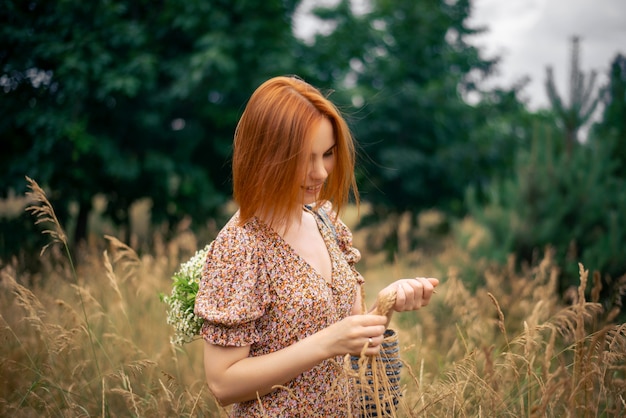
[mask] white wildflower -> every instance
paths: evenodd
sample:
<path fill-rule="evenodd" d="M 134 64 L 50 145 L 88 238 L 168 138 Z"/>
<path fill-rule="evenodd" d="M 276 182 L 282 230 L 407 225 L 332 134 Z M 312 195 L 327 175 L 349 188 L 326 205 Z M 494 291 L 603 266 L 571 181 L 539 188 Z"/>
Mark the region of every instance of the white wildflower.
<path fill-rule="evenodd" d="M 194 308 L 196 295 L 198 291 L 203 266 L 210 246 L 208 245 L 197 252 L 186 262 L 181 264 L 178 271 L 172 277 L 173 284 L 170 296 L 162 296 L 162 300 L 167 304 L 167 323 L 173 326 L 175 332 L 171 339 L 172 344 L 181 345 L 188 343 L 196 339 L 199 335 L 203 320 L 194 314 Z"/>

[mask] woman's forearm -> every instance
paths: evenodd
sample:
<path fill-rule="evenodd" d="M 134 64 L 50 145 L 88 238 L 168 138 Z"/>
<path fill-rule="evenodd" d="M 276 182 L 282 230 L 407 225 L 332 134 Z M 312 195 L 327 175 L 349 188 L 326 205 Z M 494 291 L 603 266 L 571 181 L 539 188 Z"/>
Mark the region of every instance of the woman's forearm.
<path fill-rule="evenodd" d="M 226 347 L 205 343 L 205 371 L 209 387 L 216 398 L 223 405 L 255 399 L 273 391 L 277 385 L 283 385 L 325 360 L 340 355 L 349 354 L 359 354 L 374 355 L 378 353 L 384 337 L 386 317 L 379 315 L 353 315 L 345 318 L 289 346 L 269 354 L 249 358 L 250 347 Z"/>
<path fill-rule="evenodd" d="M 257 357 L 248 357 L 249 347 L 222 347 L 205 343 L 205 369 L 209 386 L 213 394 L 223 406 L 233 403 L 252 400 L 273 391 L 277 385 L 282 385 L 315 366 L 324 360 L 334 355 L 324 348 L 317 333 L 290 346 L 272 353 Z M 245 357 L 241 357 L 244 349 Z"/>

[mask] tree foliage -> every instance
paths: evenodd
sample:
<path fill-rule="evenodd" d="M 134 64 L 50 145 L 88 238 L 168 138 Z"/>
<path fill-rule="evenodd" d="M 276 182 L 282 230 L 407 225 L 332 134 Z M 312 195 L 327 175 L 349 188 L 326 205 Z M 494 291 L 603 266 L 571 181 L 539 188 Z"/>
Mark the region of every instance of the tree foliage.
<path fill-rule="evenodd" d="M 417 211 L 425 208 L 434 207 L 460 212 L 465 187 L 472 183 L 485 183 L 494 170 L 507 169 L 512 161 L 514 148 L 521 140 L 519 131 L 507 124 L 513 120 L 510 115 L 524 113 L 523 106 L 517 98 L 517 88 L 490 92 L 484 95 L 479 106 L 474 106 L 467 101 L 471 93 L 480 95 L 477 82 L 490 74 L 498 60 L 484 58 L 479 50 L 468 41 L 481 30 L 468 27 L 471 5 L 467 0 L 426 2 L 377 0 L 368 2 L 368 10 L 355 12 L 349 1 L 343 0 L 334 7 L 316 9 L 317 16 L 334 29 L 330 33 L 318 33 L 306 54 L 313 61 L 312 76 L 322 82 L 333 78 L 339 80 L 337 89 L 345 107 L 351 109 L 352 126 L 361 147 L 360 184 L 364 199 L 373 203 L 381 216 L 388 212 Z"/>
<path fill-rule="evenodd" d="M 613 60 L 610 67 L 608 84 L 603 90 L 602 103 L 604 107 L 602 119 L 599 123 L 594 126 L 590 140 L 596 142 L 610 142 L 612 149 L 612 156 L 617 161 L 616 174 L 620 177 L 626 179 L 626 56 L 619 54 Z"/>
<path fill-rule="evenodd" d="M 516 148 L 528 142 L 528 115 L 516 94 L 524 85 L 482 93 L 476 83 L 489 75 L 498 60 L 485 58 L 468 41 L 481 30 L 467 27 L 472 5 L 469 0 L 428 2 L 373 0 L 367 9 L 355 12 L 349 0 L 315 10 L 332 30 L 318 34 L 311 43 L 294 39 L 291 24 L 297 1 L 198 1 L 162 0 L 157 2 L 118 0 L 82 3 L 60 0 L 23 3 L 12 0 L 3 16 L 0 84 L 4 92 L 0 109 L 8 116 L 0 122 L 0 133 L 9 149 L 2 159 L 2 190 L 23 188 L 25 174 L 50 188 L 63 220 L 70 202 L 78 203 L 78 238 L 82 237 L 93 194 L 102 193 L 108 200 L 108 213 L 116 223 L 128 222 L 128 207 L 142 197 L 151 197 L 154 222 L 175 222 L 186 214 L 198 222 L 213 214 L 230 193 L 228 162 L 233 129 L 249 93 L 268 76 L 295 72 L 322 89 L 335 90 L 334 97 L 348 116 L 361 148 L 359 179 L 363 198 L 375 204 L 377 216 L 432 207 L 461 212 L 463 191 L 469 183 L 484 187 L 494 174 L 509 170 Z M 466 100 L 472 93 L 480 99 L 473 105 Z"/>
<path fill-rule="evenodd" d="M 104 194 L 108 202 L 108 214 L 118 223 L 126 223 L 129 205 L 143 197 L 153 198 L 153 220 L 174 222 L 187 214 L 200 221 L 213 214 L 230 193 L 228 159 L 235 125 L 242 107 L 250 92 L 262 79 L 291 67 L 291 18 L 297 0 L 240 1 L 116 0 L 81 2 L 62 0 L 30 1 L 4 0 L 0 26 L 0 110 L 3 115 L 0 125 L 3 149 L 0 159 L 0 192 L 25 189 L 25 174 L 48 187 L 64 221 L 71 201 L 79 206 L 77 236 L 82 237 L 94 193 Z"/>
<path fill-rule="evenodd" d="M 623 123 L 619 116 L 623 109 L 623 78 L 621 70 L 623 64 L 621 55 L 614 60 L 603 119 L 593 130 L 587 143 L 573 142 L 569 147 L 563 143 L 563 137 L 573 139 L 571 127 L 579 128 L 584 118 L 580 117 L 580 106 L 576 105 L 570 108 L 572 119 L 578 121 L 573 125 L 564 124 L 562 108 L 557 106 L 552 110 L 558 123 L 554 124 L 549 114 L 537 119 L 531 148 L 518 150 L 513 175 L 499 177 L 488 186 L 485 202 L 478 202 L 472 189 L 468 190 L 467 201 L 471 216 L 486 230 L 486 239 L 474 248 L 475 256 L 503 262 L 512 254 L 521 262 L 529 264 L 537 260 L 543 250 L 551 246 L 555 251 L 555 259 L 563 272 L 560 281 L 561 293 L 578 284 L 579 262 L 592 271 L 598 272 L 603 284 L 603 302 L 610 307 L 622 307 L 625 301 L 619 290 L 619 280 L 626 272 L 626 179 L 623 175 L 624 154 L 620 152 L 620 127 Z M 591 97 L 596 91 L 586 92 L 585 97 Z"/>

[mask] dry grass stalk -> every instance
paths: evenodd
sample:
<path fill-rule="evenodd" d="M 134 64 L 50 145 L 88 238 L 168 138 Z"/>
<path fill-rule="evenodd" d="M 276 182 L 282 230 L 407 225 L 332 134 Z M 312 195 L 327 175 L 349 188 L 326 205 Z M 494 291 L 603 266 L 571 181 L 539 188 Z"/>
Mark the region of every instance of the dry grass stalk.
<path fill-rule="evenodd" d="M 137 271 L 142 265 L 141 261 L 135 251 L 115 237 L 106 234 L 104 237 L 108 242 L 112 250 L 112 263 L 110 264 L 120 265 L 123 273 L 122 276 L 122 281 L 126 281 L 136 277 Z"/>
<path fill-rule="evenodd" d="M 506 337 L 507 334 L 504 321 L 504 315 L 497 300 L 493 294 L 489 292 L 487 294 L 496 308 L 498 313 L 498 326 L 503 335 Z"/>
<path fill-rule="evenodd" d="M 54 209 L 49 201 L 45 192 L 33 179 L 26 177 L 30 191 L 26 193 L 26 196 L 36 202 L 25 209 L 37 218 L 34 224 L 44 224 L 45 228 L 41 232 L 51 237 L 51 242 L 45 245 L 42 249 L 40 254 L 43 254 L 48 247 L 55 243 L 59 243 L 66 247 L 68 246 L 67 236 L 56 216 Z"/>
<path fill-rule="evenodd" d="M 104 265 L 106 276 L 109 280 L 109 283 L 117 296 L 118 296 L 120 308 L 127 319 L 128 319 L 128 316 L 124 302 L 124 297 L 123 297 L 117 282 L 117 277 L 114 272 L 113 267 L 110 260 L 109 261 L 108 252 L 105 250 L 103 253 Z"/>
<path fill-rule="evenodd" d="M 356 376 L 351 374 L 353 382 L 361 400 L 361 412 L 366 416 L 388 416 L 397 417 L 396 405 L 400 402 L 400 391 L 398 382 L 401 364 L 398 354 L 398 335 L 394 332 L 385 337 L 379 354 L 372 356 L 368 356 L 363 353 L 357 358 L 353 357 L 350 363 L 356 372 Z M 391 319 L 393 305 L 395 304 L 396 292 L 388 292 L 377 299 L 373 314 L 386 316 Z M 368 347 L 364 346 L 363 351 Z"/>

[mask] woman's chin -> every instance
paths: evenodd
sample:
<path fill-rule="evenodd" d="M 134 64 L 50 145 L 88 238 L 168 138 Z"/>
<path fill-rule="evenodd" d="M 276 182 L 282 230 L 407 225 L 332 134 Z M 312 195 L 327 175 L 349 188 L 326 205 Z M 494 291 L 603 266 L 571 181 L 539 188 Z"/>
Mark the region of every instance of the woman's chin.
<path fill-rule="evenodd" d="M 315 195 L 305 195 L 303 198 L 303 204 L 306 205 L 312 205 L 316 203 L 317 201 L 317 196 Z"/>

